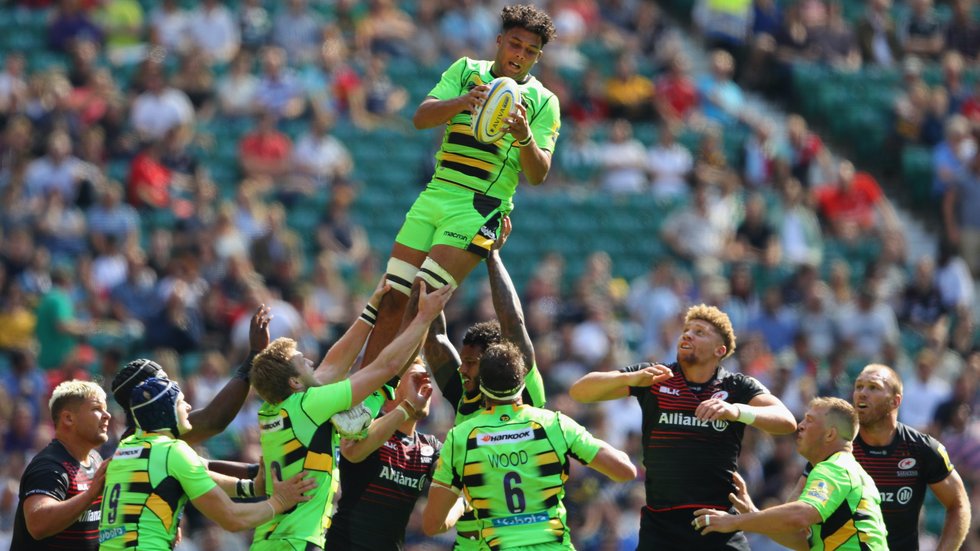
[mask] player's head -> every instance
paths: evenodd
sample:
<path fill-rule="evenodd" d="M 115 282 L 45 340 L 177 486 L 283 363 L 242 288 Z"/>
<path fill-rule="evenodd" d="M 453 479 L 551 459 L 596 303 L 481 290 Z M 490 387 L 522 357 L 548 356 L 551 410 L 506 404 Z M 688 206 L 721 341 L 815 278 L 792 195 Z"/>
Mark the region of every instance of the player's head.
<path fill-rule="evenodd" d="M 131 410 L 135 419 L 137 427 L 144 432 L 154 432 L 169 431 L 174 437 L 187 432 L 192 428 L 187 417 L 191 407 L 186 401 L 177 383 L 168 379 L 162 379 L 153 377 L 146 380 L 137 385 L 132 391 L 130 397 Z"/>
<path fill-rule="evenodd" d="M 525 372 L 523 356 L 517 346 L 506 341 L 488 346 L 480 360 L 480 390 L 489 400 L 499 402 L 511 402 L 521 397 L 524 388 Z"/>
<path fill-rule="evenodd" d="M 797 446 L 799 454 L 812 462 L 821 461 L 831 453 L 847 447 L 853 440 L 857 433 L 858 427 L 858 418 L 855 410 L 849 403 L 842 399 L 834 397 L 819 397 L 811 400 L 803 420 L 798 426 Z"/>
<path fill-rule="evenodd" d="M 96 447 L 108 441 L 108 424 L 111 416 L 107 410 L 106 394 L 100 386 L 90 381 L 69 380 L 61 383 L 54 390 L 48 404 L 57 432 L 70 434 L 82 441 Z"/>
<path fill-rule="evenodd" d="M 273 404 L 279 404 L 293 393 L 316 385 L 312 362 L 304 357 L 297 349 L 295 340 L 281 337 L 274 340 L 260 353 L 253 360 L 250 375 L 251 384 L 262 399 Z"/>
<path fill-rule="evenodd" d="M 420 356 L 416 356 L 415 359 L 402 376 L 398 385 L 395 390 L 395 403 L 399 404 L 404 400 L 408 399 L 413 390 L 413 385 L 408 383 L 414 379 L 416 382 L 415 386 L 419 387 L 429 381 L 428 372 Z M 423 417 L 427 416 L 430 410 L 431 394 L 420 412 Z"/>
<path fill-rule="evenodd" d="M 130 362 L 117 372 L 111 384 L 111 391 L 116 401 L 124 409 L 128 428 L 136 428 L 130 408 L 130 396 L 133 389 L 142 382 L 152 377 L 164 379 L 168 378 L 162 367 L 154 361 L 147 359 L 138 359 Z"/>
<path fill-rule="evenodd" d="M 889 418 L 897 418 L 897 412 L 902 400 L 903 386 L 900 377 L 892 368 L 881 364 L 870 364 L 865 367 L 855 380 L 852 396 L 852 402 L 856 410 L 861 426 L 868 427 Z"/>
<path fill-rule="evenodd" d="M 501 13 L 501 31 L 497 38 L 497 51 L 494 63 L 495 73 L 502 76 L 507 76 L 521 82 L 540 58 L 543 47 L 554 38 L 556 31 L 552 20 L 546 13 L 531 5 L 512 5 L 504 8 Z"/>
<path fill-rule="evenodd" d="M 488 347 L 501 341 L 500 327 L 497 320 L 481 322 L 473 325 L 464 334 L 460 356 L 461 363 L 459 369 L 463 382 L 464 389 L 471 394 L 477 391 L 479 385 L 480 365 L 480 358 Z"/>
<path fill-rule="evenodd" d="M 716 307 L 700 304 L 689 308 L 685 316 L 685 326 L 678 343 L 678 363 L 693 363 L 704 362 L 714 358 L 718 361 L 726 359 L 734 353 L 736 345 L 736 338 L 729 316 Z"/>

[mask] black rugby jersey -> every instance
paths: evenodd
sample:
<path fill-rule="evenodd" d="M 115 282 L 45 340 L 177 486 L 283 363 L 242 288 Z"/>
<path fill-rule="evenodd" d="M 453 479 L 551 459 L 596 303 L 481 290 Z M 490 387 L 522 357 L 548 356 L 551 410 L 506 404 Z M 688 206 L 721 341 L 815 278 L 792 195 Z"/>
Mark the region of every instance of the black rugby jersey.
<path fill-rule="evenodd" d="M 360 463 L 352 463 L 340 455 L 340 478 L 341 496 L 326 538 L 325 550 L 399 550 L 403 548 L 406 527 L 416 502 L 434 470 L 442 444 L 435 436 L 416 432 L 412 437 L 397 431 L 389 439 Z"/>
<path fill-rule="evenodd" d="M 919 514 L 924 500 L 928 485 L 942 481 L 954 470 L 942 444 L 932 437 L 899 422 L 893 441 L 888 446 L 874 447 L 865 444 L 859 434 L 854 440 L 853 453 L 857 460 L 874 481 L 881 496 L 881 507 L 888 534 L 889 549 L 913 550 L 918 549 L 918 536 Z"/>
<path fill-rule="evenodd" d="M 33 495 L 46 495 L 58 501 L 65 501 L 86 491 L 103 459 L 95 449 L 89 455 L 89 467 L 82 466 L 58 440 L 53 440 L 35 456 L 27 466 L 21 479 L 18 506 L 16 511 L 11 546 L 12 551 L 38 551 L 55 550 L 96 551 L 99 547 L 99 527 L 102 497 L 97 497 L 81 517 L 63 531 L 43 540 L 35 540 L 27 530 L 23 506 L 25 499 Z"/>

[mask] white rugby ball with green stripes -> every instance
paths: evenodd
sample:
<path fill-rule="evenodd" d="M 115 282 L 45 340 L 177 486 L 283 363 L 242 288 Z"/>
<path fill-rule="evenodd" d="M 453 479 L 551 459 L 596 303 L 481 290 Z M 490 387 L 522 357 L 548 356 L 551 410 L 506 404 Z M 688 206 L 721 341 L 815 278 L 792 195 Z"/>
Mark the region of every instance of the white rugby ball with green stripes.
<path fill-rule="evenodd" d="M 475 139 L 481 143 L 490 144 L 494 143 L 504 136 L 507 120 L 516 109 L 516 104 L 520 99 L 520 92 L 518 84 L 512 79 L 508 77 L 497 77 L 489 83 L 490 87 L 486 100 L 472 117 L 472 129 Z"/>

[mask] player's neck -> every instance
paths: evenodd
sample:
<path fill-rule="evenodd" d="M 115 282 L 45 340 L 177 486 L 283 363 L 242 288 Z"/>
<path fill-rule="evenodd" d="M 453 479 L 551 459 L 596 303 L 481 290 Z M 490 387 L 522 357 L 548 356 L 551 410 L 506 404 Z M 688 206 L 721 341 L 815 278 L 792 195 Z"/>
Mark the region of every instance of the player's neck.
<path fill-rule="evenodd" d="M 402 433 L 406 435 L 410 436 L 414 435 L 417 423 L 415 419 L 410 418 L 398 426 L 397 430 Z"/>
<path fill-rule="evenodd" d="M 95 447 L 89 443 L 82 441 L 75 435 L 62 431 L 56 431 L 55 437 L 75 460 L 82 464 L 87 463 L 90 453 Z"/>
<path fill-rule="evenodd" d="M 893 415 L 889 415 L 874 423 L 862 424 L 859 428 L 859 435 L 864 443 L 869 446 L 876 447 L 883 447 L 891 444 L 897 430 L 897 420 Z"/>
<path fill-rule="evenodd" d="M 714 377 L 719 364 L 700 364 L 679 363 L 684 377 L 688 382 L 698 384 L 706 383 Z"/>

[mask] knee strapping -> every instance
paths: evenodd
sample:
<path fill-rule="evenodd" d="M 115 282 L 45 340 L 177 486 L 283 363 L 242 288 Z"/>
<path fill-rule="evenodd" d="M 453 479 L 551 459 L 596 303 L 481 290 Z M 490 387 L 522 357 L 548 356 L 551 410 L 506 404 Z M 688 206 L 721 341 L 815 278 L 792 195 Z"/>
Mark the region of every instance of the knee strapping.
<path fill-rule="evenodd" d="M 431 258 L 426 258 L 418 272 L 418 277 L 422 278 L 429 286 L 433 290 L 449 285 L 453 290 L 459 286 L 454 277 L 450 274 L 434 260 Z"/>
<path fill-rule="evenodd" d="M 411 296 L 411 289 L 414 280 L 419 271 L 419 268 L 405 261 L 395 258 L 390 258 L 387 264 L 385 277 L 387 282 L 393 290 L 397 291 L 407 296 Z"/>

